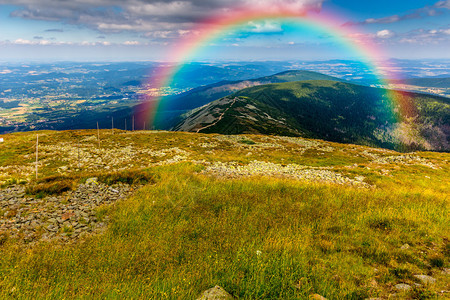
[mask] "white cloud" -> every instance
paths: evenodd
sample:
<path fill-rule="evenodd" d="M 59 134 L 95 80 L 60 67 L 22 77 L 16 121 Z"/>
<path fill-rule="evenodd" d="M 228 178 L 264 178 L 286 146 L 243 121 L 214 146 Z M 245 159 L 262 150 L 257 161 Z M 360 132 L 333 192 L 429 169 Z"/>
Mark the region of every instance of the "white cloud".
<path fill-rule="evenodd" d="M 250 27 L 249 32 L 260 33 L 272 33 L 281 32 L 283 31 L 280 24 L 276 22 L 270 21 L 265 21 L 261 22 L 249 22 L 248 24 Z"/>
<path fill-rule="evenodd" d="M 348 22 L 342 25 L 347 26 L 357 25 L 372 24 L 384 24 L 393 23 L 401 21 L 414 19 L 418 19 L 426 17 L 431 17 L 441 15 L 446 9 L 450 9 L 450 0 L 443 1 L 439 1 L 432 5 L 428 5 L 424 7 L 413 10 L 406 14 L 400 15 L 393 15 L 385 17 L 379 18 L 370 18 L 363 21 L 357 22 Z"/>
<path fill-rule="evenodd" d="M 377 37 L 380 38 L 390 38 L 396 35 L 395 34 L 393 31 L 386 29 L 384 30 L 378 31 L 376 34 Z"/>
<path fill-rule="evenodd" d="M 109 46 L 120 45 L 131 46 L 142 45 L 142 43 L 135 41 L 126 41 L 122 43 L 113 43 L 106 41 L 98 41 L 96 42 L 84 41 L 76 43 L 72 42 L 55 41 L 45 40 L 29 40 L 20 38 L 13 41 L 0 41 L 0 44 L 5 45 L 39 45 L 43 46 L 47 45 L 60 46 L 65 46 L 69 45 L 78 46 L 84 46 L 88 47 L 95 46 Z"/>
<path fill-rule="evenodd" d="M 436 7 L 441 8 L 445 8 L 450 9 L 450 0 L 445 0 L 447 1 L 440 1 L 435 4 Z"/>
<path fill-rule="evenodd" d="M 122 44 L 127 45 L 134 45 L 132 46 L 136 45 L 140 45 L 140 42 L 136 41 L 126 41 Z"/>

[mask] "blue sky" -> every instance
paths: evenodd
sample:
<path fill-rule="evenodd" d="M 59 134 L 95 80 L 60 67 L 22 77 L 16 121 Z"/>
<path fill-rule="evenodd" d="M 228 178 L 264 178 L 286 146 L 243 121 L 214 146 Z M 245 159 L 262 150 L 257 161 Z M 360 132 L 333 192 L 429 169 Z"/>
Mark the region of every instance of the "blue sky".
<path fill-rule="evenodd" d="M 197 22 L 213 14 L 225 13 L 239 5 L 273 7 L 281 5 L 294 9 L 300 9 L 310 14 L 321 14 L 330 13 L 339 15 L 343 21 L 341 26 L 351 26 L 373 39 L 391 58 L 412 59 L 450 59 L 450 0 L 436 1 L 414 0 L 404 1 L 394 0 L 360 1 L 346 0 L 174 0 L 159 1 L 151 0 L 73 0 L 69 1 L 49 0 L 3 0 L 0 6 L 0 61 L 74 60 L 79 61 L 106 60 L 110 61 L 155 60 L 164 59 L 164 54 L 194 27 Z M 278 20 L 249 22 L 233 32 L 225 32 L 222 38 L 211 42 L 198 55 L 197 60 L 276 60 L 284 59 L 317 60 L 354 58 L 352 53 L 327 33 Z"/>

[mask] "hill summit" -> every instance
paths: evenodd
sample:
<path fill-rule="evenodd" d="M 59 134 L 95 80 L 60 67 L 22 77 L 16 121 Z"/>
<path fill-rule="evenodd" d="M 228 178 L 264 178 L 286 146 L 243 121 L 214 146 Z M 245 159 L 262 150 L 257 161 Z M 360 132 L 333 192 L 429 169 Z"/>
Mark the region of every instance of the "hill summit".
<path fill-rule="evenodd" d="M 392 113 L 392 101 L 386 97 L 386 91 L 382 89 L 328 80 L 310 80 L 302 81 L 268 84 L 243 89 L 229 96 L 215 101 L 184 114 L 182 120 L 174 126 L 173 130 L 228 134 L 255 133 L 309 137 L 339 142 L 367 145 L 402 150 L 420 149 L 450 151 L 450 99 L 442 97 L 413 93 L 399 92 L 403 102 L 411 102 L 418 110 L 410 113 L 400 121 L 398 113 Z"/>

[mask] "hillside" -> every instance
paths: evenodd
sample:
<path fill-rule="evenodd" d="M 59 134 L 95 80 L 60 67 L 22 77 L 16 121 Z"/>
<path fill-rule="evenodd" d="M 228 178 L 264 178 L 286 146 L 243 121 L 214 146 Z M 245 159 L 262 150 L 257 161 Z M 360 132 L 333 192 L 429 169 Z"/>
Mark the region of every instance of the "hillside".
<path fill-rule="evenodd" d="M 404 154 L 389 150 L 294 137 L 277 136 L 200 134 L 162 131 L 136 131 L 81 130 L 60 132 L 48 131 L 6 134 L 0 148 L 0 298 L 37 299 L 195 299 L 206 289 L 219 285 L 238 299 L 307 299 L 316 294 L 332 299 L 396 298 L 401 299 L 446 298 L 449 294 L 450 233 L 449 224 L 450 155 L 445 153 L 419 152 Z M 36 137 L 39 133 L 38 180 L 35 179 Z"/>
<path fill-rule="evenodd" d="M 450 88 L 450 77 L 446 77 L 442 78 L 438 77 L 433 77 L 431 78 L 415 78 L 407 79 L 399 81 L 394 81 L 394 82 L 407 84 L 410 85 L 426 87 L 443 88 Z"/>
<path fill-rule="evenodd" d="M 407 111 L 408 115 L 404 122 L 398 123 L 396 118 L 390 114 L 390 100 L 385 97 L 385 90 L 335 81 L 301 81 L 263 85 L 244 89 L 226 98 L 215 101 L 185 114 L 184 119 L 174 126 L 174 130 L 227 134 L 256 133 L 307 137 L 324 139 L 332 141 L 350 143 L 405 150 L 411 149 L 450 150 L 450 98 L 403 92 L 402 101 L 414 102 L 415 110 Z"/>
<path fill-rule="evenodd" d="M 178 116 L 184 112 L 204 105 L 210 102 L 229 95 L 245 88 L 266 84 L 306 80 L 323 80 L 342 81 L 341 79 L 323 74 L 315 72 L 303 70 L 290 70 L 268 76 L 253 79 L 234 81 L 223 81 L 216 83 L 195 88 L 189 91 L 175 96 L 167 97 L 163 102 L 160 114 L 159 122 L 156 128 L 161 128 L 168 129 L 177 123 L 179 120 Z M 139 112 L 141 110 L 138 106 L 135 111 Z"/>

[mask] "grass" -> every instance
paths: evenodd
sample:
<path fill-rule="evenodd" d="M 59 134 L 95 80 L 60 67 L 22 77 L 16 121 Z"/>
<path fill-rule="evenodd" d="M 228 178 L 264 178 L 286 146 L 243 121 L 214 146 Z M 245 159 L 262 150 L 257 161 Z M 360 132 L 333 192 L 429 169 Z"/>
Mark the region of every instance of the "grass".
<path fill-rule="evenodd" d="M 108 185 L 112 185 L 117 183 L 136 184 L 143 184 L 154 183 L 155 179 L 152 174 L 149 173 L 142 170 L 124 170 L 126 171 L 98 174 L 98 181 L 104 183 Z"/>
<path fill-rule="evenodd" d="M 61 176 L 56 175 L 52 176 L 49 176 L 39 180 L 32 185 L 30 185 L 25 189 L 26 193 L 30 195 L 34 195 L 39 198 L 42 198 L 48 195 L 53 195 L 62 193 L 73 189 L 74 185 L 74 181 L 76 178 L 72 176 Z"/>
<path fill-rule="evenodd" d="M 450 251 L 448 205 L 448 154 L 425 153 L 440 169 L 390 164 L 379 166 L 361 157 L 362 167 L 350 169 L 353 175 L 364 174 L 377 186 L 368 190 L 338 185 L 298 181 L 285 178 L 254 177 L 233 179 L 215 178 L 201 173 L 204 166 L 191 162 L 154 166 L 143 172 L 111 171 L 101 179 L 102 173 L 83 173 L 77 180 L 93 174 L 106 183 L 142 178 L 149 183 L 131 198 L 102 209 L 102 214 L 110 216 L 109 226 L 104 233 L 88 237 L 82 242 L 64 245 L 41 243 L 31 248 L 6 238 L 0 244 L 0 298 L 28 299 L 32 298 L 157 299 L 194 299 L 204 290 L 218 284 L 236 297 L 243 299 L 308 299 L 309 295 L 317 293 L 329 299 L 363 299 L 371 297 L 388 297 L 397 291 L 392 287 L 398 283 L 417 284 L 414 274 L 430 274 L 438 280 L 434 286 L 417 287 L 399 296 L 404 299 L 427 299 L 437 297 L 437 292 L 448 288 L 449 280 L 440 270 L 449 267 Z M 152 141 L 151 147 L 166 147 L 164 135 L 173 139 L 170 143 L 182 149 L 195 151 L 197 159 L 212 156 L 229 160 L 248 152 L 250 148 L 236 148 L 208 154 L 204 149 L 194 148 L 198 139 L 213 139 L 210 135 L 160 134 L 149 137 L 136 135 L 126 142 L 137 146 Z M 340 153 L 338 159 L 341 163 L 346 150 L 350 158 L 361 150 L 332 143 Z M 274 160 L 296 155 L 287 148 Z M 381 167 L 390 171 L 391 176 L 377 175 Z M 118 134 L 103 143 L 120 143 Z M 254 148 L 248 160 L 257 159 L 258 152 Z M 259 136 L 250 136 L 251 140 L 259 145 Z M 400 249 L 405 244 L 409 244 L 409 249 Z M 336 164 L 341 172 L 347 169 Z M 329 161 L 333 154 L 326 154 Z"/>
<path fill-rule="evenodd" d="M 86 173 L 68 176 L 62 175 L 57 175 L 49 176 L 39 179 L 32 184 L 28 185 L 25 191 L 27 194 L 41 198 L 50 195 L 57 195 L 74 189 L 78 183 L 85 183 L 88 178 L 95 177 L 100 182 L 109 185 L 120 183 L 129 184 L 150 184 L 155 182 L 154 176 L 147 171 L 143 170 L 125 170 L 121 171 L 100 173 Z M 17 184 L 17 181 L 13 181 L 9 184 Z"/>

